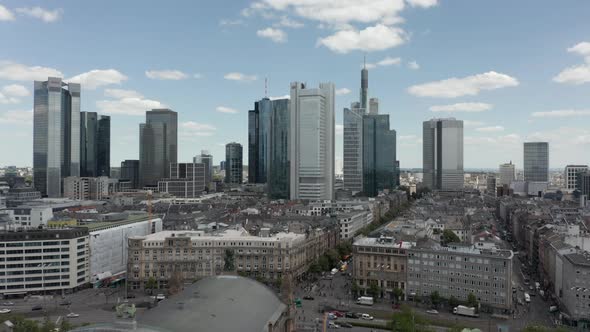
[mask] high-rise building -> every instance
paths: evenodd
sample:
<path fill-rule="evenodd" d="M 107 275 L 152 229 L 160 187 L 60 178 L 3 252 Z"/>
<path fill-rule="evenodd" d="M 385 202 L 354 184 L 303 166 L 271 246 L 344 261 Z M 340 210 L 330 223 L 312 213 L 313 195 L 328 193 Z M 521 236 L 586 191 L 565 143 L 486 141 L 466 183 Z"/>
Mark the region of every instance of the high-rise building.
<path fill-rule="evenodd" d="M 509 163 L 500 164 L 499 167 L 499 178 L 497 182 L 498 187 L 499 186 L 510 185 L 515 179 L 516 174 L 515 171 L 515 165 L 514 165 L 511 160 Z"/>
<path fill-rule="evenodd" d="M 462 189 L 464 185 L 463 156 L 463 121 L 452 118 L 445 119 L 433 119 L 423 122 L 423 184 L 430 189 L 447 190 L 453 190 Z"/>
<path fill-rule="evenodd" d="M 110 176 L 110 116 L 98 116 L 96 112 L 80 112 L 80 176 L 85 177 Z"/>
<path fill-rule="evenodd" d="M 135 189 L 139 188 L 139 164 L 140 164 L 139 160 L 126 160 L 121 163 L 121 173 L 120 180 L 127 180 L 130 182 L 131 188 Z"/>
<path fill-rule="evenodd" d="M 334 196 L 334 180 L 335 174 L 334 165 L 335 161 L 334 148 L 335 123 L 334 112 L 334 83 L 321 83 L 319 88 L 307 88 L 304 83 L 292 82 L 290 90 L 290 199 L 332 200 Z"/>
<path fill-rule="evenodd" d="M 549 148 L 547 142 L 524 142 L 524 180 L 527 182 L 548 182 L 549 178 Z"/>
<path fill-rule="evenodd" d="M 272 110 L 270 118 L 270 139 L 267 180 L 268 186 L 269 197 L 275 199 L 289 199 L 290 178 L 289 169 L 290 169 L 289 142 L 290 118 L 289 107 L 290 99 L 278 99 L 272 101 Z"/>
<path fill-rule="evenodd" d="M 396 172 L 396 134 L 395 130 L 390 130 L 389 123 L 389 115 L 369 115 L 363 116 L 363 129 L 362 150 L 363 192 L 370 197 L 376 197 L 380 191 L 394 189 L 396 184 L 395 176 Z"/>
<path fill-rule="evenodd" d="M 343 118 L 343 172 L 344 190 L 350 190 L 352 193 L 363 192 L 363 187 L 363 117 L 365 110 L 359 107 L 360 103 L 353 103 L 350 109 L 345 108 Z"/>
<path fill-rule="evenodd" d="M 367 111 L 368 105 L 368 70 L 366 67 L 366 62 L 361 71 L 361 78 L 360 99 L 360 107 Z"/>
<path fill-rule="evenodd" d="M 497 190 L 496 191 L 497 185 L 497 179 L 495 175 L 488 175 L 486 181 L 486 190 L 487 194 L 492 196 L 496 196 Z"/>
<path fill-rule="evenodd" d="M 159 180 L 165 178 L 169 178 L 170 164 L 177 162 L 177 113 L 168 109 L 155 109 L 146 112 L 146 123 L 140 124 L 140 187 L 157 186 Z"/>
<path fill-rule="evenodd" d="M 233 184 L 241 184 L 243 179 L 242 172 L 243 171 L 242 158 L 243 149 L 241 144 L 234 142 L 226 144 L 225 182 Z"/>
<path fill-rule="evenodd" d="M 568 191 L 573 191 L 577 189 L 578 189 L 577 184 L 577 179 L 578 173 L 586 173 L 588 170 L 588 165 L 567 165 L 565 168 L 565 178 L 564 176 L 565 182 L 565 186 Z"/>
<path fill-rule="evenodd" d="M 193 159 L 193 163 L 202 163 L 204 166 L 204 171 L 205 177 L 204 182 L 206 187 L 208 188 L 213 179 L 213 156 L 206 150 L 202 150 L 200 155 L 195 156 Z"/>
<path fill-rule="evenodd" d="M 581 172 L 577 174 L 577 190 L 581 193 L 579 194 L 584 195 L 588 198 L 586 199 L 590 198 L 590 172 L 586 171 L 587 172 Z"/>
<path fill-rule="evenodd" d="M 189 198 L 197 197 L 205 190 L 206 184 L 206 165 L 203 163 L 192 162 L 194 163 L 172 163 L 170 166 L 170 178 L 162 179 L 158 182 L 158 191 L 162 193 L 164 192 L 176 197 Z"/>
<path fill-rule="evenodd" d="M 221 160 L 223 161 L 220 161 L 220 171 L 225 171 L 225 160 Z"/>
<path fill-rule="evenodd" d="M 374 115 L 380 114 L 379 113 L 379 102 L 378 98 L 370 98 L 369 103 L 369 114 Z"/>
<path fill-rule="evenodd" d="M 258 183 L 257 171 L 258 173 L 258 143 L 259 137 L 258 133 L 259 121 L 259 106 L 258 102 L 255 102 L 255 109 L 249 111 L 248 116 L 248 183 Z"/>
<path fill-rule="evenodd" d="M 60 197 L 62 193 L 62 186 L 63 178 L 70 176 L 80 176 L 80 84 L 63 82 L 61 78 L 49 77 L 47 81 L 34 81 L 34 122 L 33 145 L 33 179 L 35 188 L 40 191 L 43 196 L 52 197 Z"/>

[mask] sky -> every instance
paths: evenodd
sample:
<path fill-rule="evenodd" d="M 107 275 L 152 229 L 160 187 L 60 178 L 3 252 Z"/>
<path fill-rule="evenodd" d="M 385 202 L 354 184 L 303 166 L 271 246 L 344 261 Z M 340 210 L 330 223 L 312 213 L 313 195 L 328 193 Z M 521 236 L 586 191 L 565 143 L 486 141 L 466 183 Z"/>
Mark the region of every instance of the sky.
<path fill-rule="evenodd" d="M 360 71 L 365 54 L 369 73 L 369 96 L 380 99 L 380 114 L 390 114 L 390 122 L 398 137 L 398 157 L 402 168 L 422 167 L 422 122 L 431 118 L 452 117 L 464 120 L 464 168 L 492 168 L 511 160 L 522 168 L 522 141 L 548 141 L 550 145 L 550 167 L 590 163 L 590 0 L 549 1 L 545 0 L 318 0 L 116 1 L 0 1 L 0 165 L 32 166 L 32 81 L 54 76 L 82 84 L 82 110 L 111 115 L 111 166 L 119 166 L 123 159 L 138 159 L 139 123 L 144 122 L 146 109 L 167 107 L 179 113 L 179 162 L 188 162 L 202 150 L 210 150 L 217 165 L 224 156 L 224 144 L 237 140 L 247 149 L 247 111 L 265 95 L 265 77 L 269 97 L 286 96 L 292 81 L 306 82 L 313 87 L 324 81 L 336 84 L 336 161 L 342 163 L 342 109 L 359 99 Z"/>

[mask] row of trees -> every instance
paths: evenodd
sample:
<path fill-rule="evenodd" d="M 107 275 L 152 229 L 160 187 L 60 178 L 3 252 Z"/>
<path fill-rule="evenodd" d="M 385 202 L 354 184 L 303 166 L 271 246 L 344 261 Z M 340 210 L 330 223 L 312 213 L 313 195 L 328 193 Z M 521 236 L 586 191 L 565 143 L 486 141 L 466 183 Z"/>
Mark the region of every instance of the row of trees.
<path fill-rule="evenodd" d="M 383 217 L 378 218 L 371 223 L 360 230 L 359 233 L 365 236 L 367 236 L 372 232 L 388 222 L 396 218 L 399 214 L 405 210 L 410 206 L 410 202 L 406 202 L 401 205 L 395 208 L 391 209 L 384 214 Z"/>
<path fill-rule="evenodd" d="M 470 307 L 478 308 L 479 304 L 476 296 L 471 292 L 468 297 L 466 302 L 462 302 L 453 296 L 448 299 L 449 306 L 454 307 L 459 305 L 464 304 Z M 445 298 L 441 297 L 438 291 L 435 291 L 430 294 L 430 300 L 433 306 L 437 308 L 442 302 L 446 300 Z"/>
<path fill-rule="evenodd" d="M 54 332 L 57 328 L 60 331 L 71 331 L 74 327 L 65 319 L 61 320 L 60 324 L 56 324 L 51 321 L 46 317 L 42 324 L 37 321 L 25 319 L 23 315 L 10 315 L 8 316 L 2 316 L 4 321 L 8 320 L 14 324 L 13 332 Z"/>

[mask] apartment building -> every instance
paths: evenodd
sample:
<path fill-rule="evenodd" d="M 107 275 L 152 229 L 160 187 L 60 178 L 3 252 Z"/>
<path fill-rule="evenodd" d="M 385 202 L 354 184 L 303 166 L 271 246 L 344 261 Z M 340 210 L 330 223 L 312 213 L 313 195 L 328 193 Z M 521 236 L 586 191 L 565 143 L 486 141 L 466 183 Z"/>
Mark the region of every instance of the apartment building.
<path fill-rule="evenodd" d="M 563 285 L 559 300 L 563 304 L 570 315 L 571 319 L 577 322 L 578 327 L 585 328 L 590 328 L 590 296 L 590 252 L 586 251 L 581 251 L 564 255 L 563 264 L 563 277 L 562 279 Z"/>
<path fill-rule="evenodd" d="M 338 222 L 340 227 L 340 239 L 346 240 L 347 239 L 351 239 L 365 226 L 372 222 L 373 218 L 373 214 L 369 211 L 352 211 L 354 212 L 341 213 L 337 215 Z"/>

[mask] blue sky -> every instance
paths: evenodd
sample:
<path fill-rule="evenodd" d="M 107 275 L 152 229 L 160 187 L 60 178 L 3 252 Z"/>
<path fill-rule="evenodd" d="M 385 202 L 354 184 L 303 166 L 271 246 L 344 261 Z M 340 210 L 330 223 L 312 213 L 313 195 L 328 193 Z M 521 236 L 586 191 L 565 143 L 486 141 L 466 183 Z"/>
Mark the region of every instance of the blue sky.
<path fill-rule="evenodd" d="M 371 68 L 369 72 L 369 95 L 380 99 L 380 112 L 391 114 L 391 124 L 398 134 L 398 156 L 402 167 L 422 167 L 421 122 L 434 117 L 454 117 L 465 120 L 465 167 L 494 167 L 511 159 L 522 167 L 522 141 L 549 140 L 551 167 L 590 162 L 590 2 L 583 1 L 361 0 L 330 0 L 187 1 L 161 2 L 129 1 L 0 1 L 0 165 L 32 165 L 32 81 L 52 74 L 83 83 L 82 110 L 112 115 L 112 165 L 138 157 L 138 126 L 148 108 L 166 106 L 179 113 L 179 161 L 188 161 L 203 148 L 211 151 L 217 164 L 224 156 L 224 144 L 233 141 L 247 144 L 247 110 L 264 95 L 264 77 L 269 79 L 269 96 L 287 96 L 290 81 L 303 81 L 313 86 L 324 81 L 334 82 L 338 91 L 335 123 L 342 125 L 342 108 L 359 99 L 360 69 L 364 53 Z M 337 130 L 336 160 L 342 159 L 341 131 Z"/>

